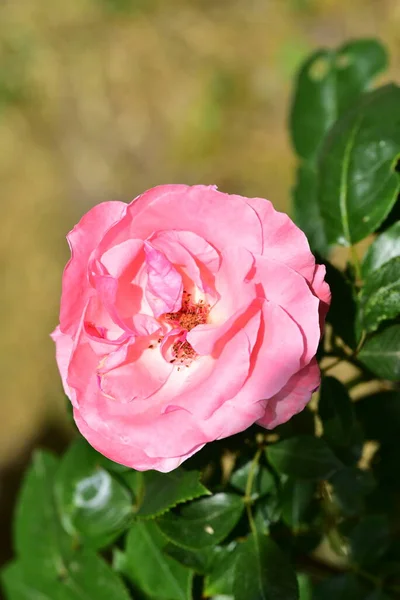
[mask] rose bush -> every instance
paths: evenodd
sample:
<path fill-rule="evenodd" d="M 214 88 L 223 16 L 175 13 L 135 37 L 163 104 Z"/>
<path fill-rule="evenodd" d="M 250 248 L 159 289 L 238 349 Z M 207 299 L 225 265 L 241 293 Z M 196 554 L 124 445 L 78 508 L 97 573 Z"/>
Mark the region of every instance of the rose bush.
<path fill-rule="evenodd" d="M 271 430 L 303 409 L 321 380 L 315 356 L 330 298 L 329 286 L 324 281 L 325 267 L 316 264 L 306 238 L 287 215 L 277 212 L 268 200 L 220 193 L 215 187 L 168 185 L 151 189 L 129 204 L 108 201 L 91 209 L 68 235 L 72 256 L 64 272 L 59 326 L 54 330 L 58 364 L 66 393 L 72 402 L 77 427 L 93 447 L 114 461 L 141 470 L 170 471 L 211 441 L 243 431 L 255 422 Z"/>

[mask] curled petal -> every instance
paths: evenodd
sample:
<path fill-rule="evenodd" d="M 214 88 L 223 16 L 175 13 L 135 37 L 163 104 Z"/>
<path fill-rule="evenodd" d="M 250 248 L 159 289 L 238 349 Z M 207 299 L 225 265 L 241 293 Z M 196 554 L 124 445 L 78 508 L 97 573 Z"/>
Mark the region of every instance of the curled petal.
<path fill-rule="evenodd" d="M 146 296 L 155 317 L 157 317 L 165 313 L 176 312 L 180 310 L 182 303 L 183 286 L 182 277 L 163 253 L 158 251 L 146 242 L 145 247 L 146 259 L 148 278 L 146 289 Z"/>
<path fill-rule="evenodd" d="M 281 424 L 287 421 L 296 414 L 302 411 L 310 400 L 312 395 L 318 388 L 320 384 L 320 371 L 317 363 L 314 358 L 311 362 L 300 371 L 292 376 L 286 385 L 282 388 L 280 392 L 268 400 L 266 406 L 264 415 L 258 420 L 258 424 L 268 429 L 272 429 Z"/>
<path fill-rule="evenodd" d="M 257 213 L 262 224 L 263 236 L 263 255 L 280 262 L 284 263 L 305 277 L 310 283 L 313 279 L 315 266 L 315 259 L 311 252 L 306 236 L 293 222 L 286 214 L 276 211 L 271 203 L 265 199 L 257 198 L 251 198 L 246 201 Z"/>

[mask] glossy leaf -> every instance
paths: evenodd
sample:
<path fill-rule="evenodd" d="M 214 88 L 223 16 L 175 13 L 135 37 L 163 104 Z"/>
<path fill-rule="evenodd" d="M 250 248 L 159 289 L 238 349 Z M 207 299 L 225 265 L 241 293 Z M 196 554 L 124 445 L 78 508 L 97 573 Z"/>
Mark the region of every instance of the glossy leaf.
<path fill-rule="evenodd" d="M 362 272 L 365 279 L 374 271 L 378 270 L 380 267 L 393 258 L 400 256 L 400 220 L 378 236 L 368 249 L 363 260 L 362 267 Z"/>
<path fill-rule="evenodd" d="M 358 355 L 359 360 L 371 371 L 377 376 L 387 380 L 396 381 L 400 380 L 400 325 L 393 325 L 374 335 L 366 341 Z"/>
<path fill-rule="evenodd" d="M 312 251 L 324 256 L 328 254 L 329 250 L 318 200 L 318 173 L 316 167 L 307 163 L 299 164 L 296 175 L 296 182 L 292 192 L 293 201 L 294 219 L 296 224 L 306 235 Z"/>
<path fill-rule="evenodd" d="M 30 573 L 30 577 L 26 575 L 20 563 L 11 563 L 4 568 L 1 573 L 1 579 L 7 600 L 63 600 L 65 596 L 62 588 L 62 584 L 58 581 L 50 581 L 39 572 L 33 577 Z"/>
<path fill-rule="evenodd" d="M 128 533 L 123 573 L 133 581 L 137 587 L 154 600 L 189 600 L 191 596 L 191 589 L 193 572 L 182 566 L 178 562 L 167 555 L 163 551 L 168 542 L 161 533 L 153 521 L 138 521 L 134 522 Z"/>
<path fill-rule="evenodd" d="M 315 493 L 315 484 L 313 481 L 301 480 L 295 480 L 290 478 L 283 484 L 280 496 L 283 521 L 290 527 L 297 528 L 304 520 L 305 515 L 309 507 Z"/>
<path fill-rule="evenodd" d="M 64 527 L 69 533 L 82 539 L 85 544 L 91 547 L 98 548 L 105 546 L 121 533 L 122 529 L 127 525 L 132 514 L 132 497 L 128 490 L 121 484 L 107 471 L 99 465 L 98 455 L 83 439 L 78 439 L 70 447 L 62 459 L 56 478 L 55 490 L 58 508 Z"/>
<path fill-rule="evenodd" d="M 65 592 L 62 600 L 82 600 L 87 598 L 99 600 L 132 600 L 132 599 L 121 579 L 116 575 L 108 564 L 94 553 L 87 551 L 82 551 L 76 553 L 68 568 L 68 575 L 62 582 L 62 587 Z"/>
<path fill-rule="evenodd" d="M 241 497 L 234 494 L 219 493 L 210 497 L 195 501 L 183 506 L 179 515 L 170 513 L 157 519 L 157 523 L 161 530 L 168 539 L 176 544 L 189 549 L 200 549 L 215 545 L 227 536 L 238 522 L 244 509 L 244 503 Z"/>
<path fill-rule="evenodd" d="M 332 129 L 322 148 L 319 165 L 319 202 L 329 244 L 340 244 L 348 246 L 361 240 L 377 229 L 393 207 L 400 189 L 400 176 L 395 171 L 396 160 L 400 153 L 400 114 L 398 108 L 400 101 L 400 88 L 393 85 L 388 85 L 364 96 L 356 106 L 339 120 Z"/>
<path fill-rule="evenodd" d="M 361 292 L 359 301 L 360 309 L 359 321 L 362 328 L 368 332 L 374 332 L 382 321 L 393 319 L 400 314 L 400 256 L 394 258 L 387 262 L 379 269 L 371 273 L 365 282 Z"/>
<path fill-rule="evenodd" d="M 226 596 L 235 595 L 234 582 L 236 562 L 238 555 L 238 551 L 239 547 L 235 541 L 226 546 L 217 547 L 218 551 L 213 553 L 213 562 L 210 566 L 210 572 L 205 579 L 204 586 L 204 593 L 207 597 L 217 595 Z"/>
<path fill-rule="evenodd" d="M 39 571 L 43 572 L 48 579 L 56 579 L 64 574 L 66 570 L 66 565 L 72 554 L 72 540 L 63 529 L 57 513 L 53 489 L 58 460 L 51 454 L 41 451 L 35 453 L 32 463 L 25 477 L 18 501 L 15 520 L 14 541 L 15 549 L 27 578 L 34 576 Z"/>
<path fill-rule="evenodd" d="M 327 444 L 322 439 L 310 436 L 298 436 L 284 440 L 272 445 L 267 448 L 267 458 L 278 472 L 301 479 L 322 479 L 327 478 L 342 466 L 339 460 L 333 453 Z"/>
<path fill-rule="evenodd" d="M 261 465 L 256 465 L 254 471 L 253 486 L 252 484 L 251 498 L 256 499 L 274 491 L 275 489 L 275 481 L 273 476 L 267 468 Z M 230 482 L 235 488 L 245 493 L 250 470 L 252 467 L 252 461 L 251 460 L 236 470 L 234 472 L 231 477 Z"/>
<path fill-rule="evenodd" d="M 307 160 L 313 159 L 316 155 L 321 142 L 325 134 L 338 117 L 369 86 L 373 78 L 387 66 L 387 57 L 384 49 L 378 41 L 365 39 L 345 44 L 336 51 L 324 49 L 316 52 L 306 60 L 299 73 L 290 118 L 290 125 L 293 141 L 297 154 Z"/>
<path fill-rule="evenodd" d="M 337 379 L 333 377 L 325 377 L 322 381 L 318 406 L 318 411 L 323 424 L 324 438 L 333 446 L 348 446 L 352 440 L 355 427 L 355 416 L 352 402 L 345 386 Z"/>
<path fill-rule="evenodd" d="M 183 469 L 178 469 L 169 473 L 161 473 L 154 471 L 150 471 L 143 474 L 144 482 L 144 494 L 142 503 L 137 513 L 138 517 L 152 517 L 160 515 L 178 504 L 210 493 L 200 482 L 200 471 L 186 471 Z"/>
<path fill-rule="evenodd" d="M 9 565 L 3 573 L 2 577 L 7 594 L 7 600 L 82 600 L 86 599 L 107 600 L 133 600 L 120 579 L 104 561 L 94 554 L 84 551 L 76 551 L 61 578 L 50 580 L 45 573 L 39 570 L 27 575 L 21 564 L 15 563 Z"/>
<path fill-rule="evenodd" d="M 207 548 L 203 550 L 198 550 L 194 551 L 183 548 L 172 543 L 168 542 L 166 546 L 163 548 L 163 552 L 175 560 L 182 565 L 200 574 L 205 574 L 209 571 L 214 555 L 214 551 L 218 546 Z"/>
<path fill-rule="evenodd" d="M 251 534 L 246 541 L 239 547 L 235 570 L 234 580 L 235 600 L 297 600 L 299 596 L 296 576 L 292 566 L 280 549 L 269 537 L 258 534 Z"/>

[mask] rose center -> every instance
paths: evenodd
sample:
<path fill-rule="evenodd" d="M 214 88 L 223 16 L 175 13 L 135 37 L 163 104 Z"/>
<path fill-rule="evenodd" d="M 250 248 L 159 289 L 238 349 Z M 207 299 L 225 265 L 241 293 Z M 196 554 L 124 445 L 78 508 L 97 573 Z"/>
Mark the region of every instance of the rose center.
<path fill-rule="evenodd" d="M 197 303 L 192 300 L 192 295 L 184 290 L 182 302 L 182 307 L 178 312 L 168 313 L 164 315 L 165 319 L 172 324 L 180 327 L 189 331 L 198 325 L 207 323 L 210 306 L 200 299 Z"/>
<path fill-rule="evenodd" d="M 171 313 L 167 313 L 163 316 L 172 326 L 181 328 L 188 331 L 199 325 L 208 323 L 208 318 L 210 307 L 211 306 L 201 299 L 196 302 L 192 299 L 193 295 L 184 290 L 181 310 Z M 188 366 L 196 356 L 195 351 L 187 340 L 183 339 L 175 342 L 172 347 L 172 353 L 173 357 L 170 362 Z"/>

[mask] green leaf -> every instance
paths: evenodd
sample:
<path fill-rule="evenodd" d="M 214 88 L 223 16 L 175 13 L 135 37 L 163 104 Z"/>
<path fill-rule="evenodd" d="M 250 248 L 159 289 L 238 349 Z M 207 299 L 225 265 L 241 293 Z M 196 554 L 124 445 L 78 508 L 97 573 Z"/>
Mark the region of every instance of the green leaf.
<path fill-rule="evenodd" d="M 387 550 L 390 544 L 390 529 L 388 519 L 385 515 L 373 515 L 365 518 L 357 524 L 350 534 L 350 541 L 352 558 L 355 563 L 361 566 L 371 566 L 381 558 Z"/>
<path fill-rule="evenodd" d="M 130 578 L 136 586 L 151 598 L 158 600 L 189 600 L 191 596 L 191 591 L 193 572 L 182 566 L 163 552 L 167 541 L 156 526 L 155 521 L 135 521 L 130 530 L 127 537 L 124 570 L 124 574 Z"/>
<path fill-rule="evenodd" d="M 81 600 L 85 599 L 108 600 L 132 600 L 125 586 L 120 579 L 106 562 L 95 554 L 87 550 L 83 550 L 75 554 L 68 568 L 68 575 L 62 582 L 66 594 L 62 597 L 66 600 Z"/>
<path fill-rule="evenodd" d="M 121 580 L 104 561 L 94 554 L 87 551 L 78 551 L 74 555 L 62 577 L 58 579 L 49 580 L 41 570 L 27 574 L 20 564 L 16 563 L 12 564 L 3 572 L 2 576 L 7 594 L 8 600 L 90 600 L 94 599 L 99 600 L 132 600 L 132 599 Z"/>
<path fill-rule="evenodd" d="M 362 264 L 362 273 L 364 278 L 367 278 L 374 271 L 378 270 L 380 267 L 393 258 L 400 256 L 400 221 L 399 221 L 379 235 L 369 247 Z"/>
<path fill-rule="evenodd" d="M 352 442 L 355 425 L 355 416 L 352 402 L 346 388 L 340 381 L 333 377 L 324 377 L 322 382 L 318 407 L 319 414 L 322 421 L 324 433 L 324 438 L 333 446 L 347 446 Z"/>
<path fill-rule="evenodd" d="M 396 317 L 400 314 L 400 256 L 392 259 L 387 262 L 377 270 L 371 273 L 365 282 L 360 294 L 359 303 L 359 319 L 361 327 L 368 332 L 374 332 L 382 321 L 392 319 Z"/>
<path fill-rule="evenodd" d="M 235 591 L 234 586 L 235 569 L 239 546 L 234 541 L 226 546 L 217 546 L 213 553 L 213 562 L 209 569 L 210 573 L 206 576 L 204 587 L 204 595 L 208 597 L 217 595 L 226 596 L 233 596 Z"/>
<path fill-rule="evenodd" d="M 345 278 L 344 274 L 328 262 L 324 262 L 326 269 L 326 280 L 330 287 L 332 295 L 331 305 L 327 315 L 327 322 L 331 324 L 335 335 L 339 336 L 349 347 L 354 349 L 357 345 L 355 331 L 356 306 L 351 285 L 349 281 Z"/>
<path fill-rule="evenodd" d="M 212 546 L 223 540 L 235 526 L 241 517 L 244 507 L 244 503 L 241 497 L 234 494 L 219 493 L 210 497 L 195 501 L 183 506 L 179 515 L 170 513 L 157 519 L 157 523 L 161 530 L 168 539 L 174 543 L 185 548 L 197 550 Z"/>
<path fill-rule="evenodd" d="M 356 467 L 346 467 L 333 475 L 330 480 L 333 487 L 333 494 L 344 515 L 350 517 L 359 515 L 365 509 L 365 497 L 371 492 L 375 485 L 374 477 L 370 471 L 363 471 Z"/>
<path fill-rule="evenodd" d="M 371 371 L 380 378 L 395 381 L 400 380 L 400 325 L 393 325 L 376 334 L 366 341 L 358 355 L 359 360 Z"/>
<path fill-rule="evenodd" d="M 301 479 L 324 479 L 329 477 L 336 471 L 342 467 L 341 463 L 322 439 L 310 436 L 297 436 L 279 442 L 268 447 L 266 451 L 268 460 L 277 471 L 284 474 Z"/>
<path fill-rule="evenodd" d="M 251 496 L 254 500 L 275 491 L 275 481 L 273 476 L 267 468 L 259 464 L 254 467 L 254 475 Z M 249 461 L 234 472 L 231 477 L 230 482 L 233 487 L 245 493 L 250 470 L 252 466 L 253 461 Z"/>
<path fill-rule="evenodd" d="M 169 473 L 161 473 L 154 471 L 149 471 L 143 474 L 144 480 L 144 495 L 142 503 L 137 513 L 138 517 L 155 517 L 167 511 L 178 504 L 210 493 L 200 482 L 200 471 L 186 471 L 181 468 Z"/>
<path fill-rule="evenodd" d="M 182 565 L 200 574 L 205 574 L 209 571 L 213 558 L 215 549 L 220 547 L 219 546 L 211 547 L 204 550 L 200 550 L 194 551 L 183 548 L 172 543 L 168 542 L 166 546 L 165 546 L 162 551 Z"/>
<path fill-rule="evenodd" d="M 316 52 L 306 60 L 301 69 L 298 76 L 290 118 L 290 127 L 294 146 L 298 155 L 307 160 L 315 158 L 324 135 L 337 118 L 363 91 L 367 89 L 373 78 L 387 66 L 387 58 L 385 50 L 378 41 L 365 39 L 345 44 L 336 51 L 323 49 Z"/>
<path fill-rule="evenodd" d="M 4 568 L 1 573 L 1 577 L 7 600 L 63 600 L 64 596 L 64 591 L 60 582 L 56 581 L 50 581 L 38 571 L 34 578 L 26 576 L 20 563 L 11 563 Z"/>
<path fill-rule="evenodd" d="M 319 166 L 319 202 L 328 243 L 349 246 L 361 240 L 377 229 L 389 213 L 395 202 L 400 189 L 400 176 L 395 171 L 395 165 L 400 152 L 400 88 L 393 85 L 388 85 L 364 96 L 357 105 L 337 122 L 328 135 L 321 150 Z"/>
<path fill-rule="evenodd" d="M 107 471 L 99 465 L 98 454 L 82 439 L 78 439 L 69 448 L 63 457 L 56 478 L 55 492 L 58 507 L 64 527 L 71 535 L 78 536 L 88 547 L 99 548 L 107 545 L 120 534 L 127 525 L 132 515 L 132 497 L 128 490 L 122 485 Z"/>
<path fill-rule="evenodd" d="M 318 174 L 315 166 L 307 163 L 304 163 L 298 166 L 296 177 L 296 183 L 292 191 L 294 216 L 294 220 L 297 225 L 306 235 L 312 251 L 324 256 L 328 255 L 329 249 L 324 229 L 324 226 L 318 202 Z"/>
<path fill-rule="evenodd" d="M 275 543 L 268 537 L 258 534 L 251 534 L 246 541 L 240 545 L 235 570 L 234 586 L 235 594 L 235 600 L 295 600 L 299 597 L 296 576 L 292 567 L 286 557 Z"/>
<path fill-rule="evenodd" d="M 370 440 L 387 441 L 392 439 L 397 441 L 400 429 L 400 391 L 382 391 L 362 398 L 355 403 L 355 407 L 356 415 L 364 430 L 366 438 Z"/>
<path fill-rule="evenodd" d="M 365 590 L 354 575 L 345 574 L 326 579 L 314 587 L 313 600 L 365 600 Z"/>
<path fill-rule="evenodd" d="M 299 480 L 295 480 L 290 478 L 282 485 L 281 496 L 281 501 L 282 517 L 284 521 L 289 527 L 296 528 L 302 523 L 315 493 L 315 484 L 313 481 Z"/>
<path fill-rule="evenodd" d="M 54 579 L 65 574 L 67 563 L 72 554 L 72 540 L 62 528 L 56 508 L 53 490 L 55 475 L 58 464 L 57 459 L 49 453 L 40 451 L 35 453 L 32 463 L 25 477 L 17 504 L 14 534 L 14 545 L 22 567 L 27 577 L 34 576 L 39 571 L 45 574 L 48 579 Z"/>

